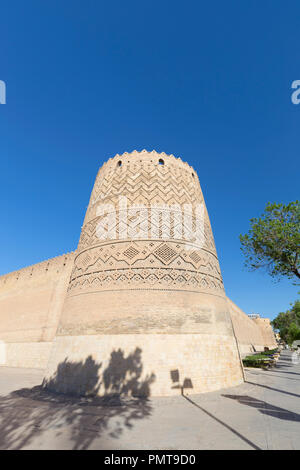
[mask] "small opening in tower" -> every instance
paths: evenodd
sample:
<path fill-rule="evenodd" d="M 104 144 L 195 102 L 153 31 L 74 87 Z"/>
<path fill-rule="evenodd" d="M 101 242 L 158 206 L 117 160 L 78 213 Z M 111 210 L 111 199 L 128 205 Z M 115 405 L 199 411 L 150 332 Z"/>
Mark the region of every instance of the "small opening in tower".
<path fill-rule="evenodd" d="M 192 173 L 192 177 L 194 177 L 194 173 Z"/>
<path fill-rule="evenodd" d="M 158 163 L 161 165 L 164 165 L 164 160 L 163 159 L 159 159 Z"/>
<path fill-rule="evenodd" d="M 118 166 L 121 167 L 122 165 L 122 161 L 118 161 Z"/>

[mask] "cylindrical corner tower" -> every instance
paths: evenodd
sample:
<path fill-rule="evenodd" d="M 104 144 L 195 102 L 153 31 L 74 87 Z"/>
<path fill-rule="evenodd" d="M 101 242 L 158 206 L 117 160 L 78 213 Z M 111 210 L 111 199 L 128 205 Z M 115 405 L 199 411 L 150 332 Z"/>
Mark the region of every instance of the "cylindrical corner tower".
<path fill-rule="evenodd" d="M 105 163 L 99 170 L 87 209 L 63 310 L 44 384 L 53 390 L 81 394 L 100 394 L 120 393 L 138 395 L 169 395 L 179 393 L 199 393 L 239 384 L 243 381 L 243 374 L 225 295 L 211 228 L 197 174 L 189 165 L 171 155 L 143 150 L 116 156 Z M 204 207 L 204 238 L 200 241 L 192 236 L 196 229 L 196 205 Z M 184 225 L 184 211 L 189 211 L 191 222 Z"/>

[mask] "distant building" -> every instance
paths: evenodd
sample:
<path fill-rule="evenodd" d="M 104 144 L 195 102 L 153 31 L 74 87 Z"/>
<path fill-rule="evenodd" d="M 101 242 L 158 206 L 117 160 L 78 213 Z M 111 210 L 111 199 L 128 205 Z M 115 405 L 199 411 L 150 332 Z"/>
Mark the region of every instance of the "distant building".
<path fill-rule="evenodd" d="M 253 319 L 260 318 L 261 318 L 260 314 L 252 313 L 253 314 L 248 314 L 248 317 Z"/>

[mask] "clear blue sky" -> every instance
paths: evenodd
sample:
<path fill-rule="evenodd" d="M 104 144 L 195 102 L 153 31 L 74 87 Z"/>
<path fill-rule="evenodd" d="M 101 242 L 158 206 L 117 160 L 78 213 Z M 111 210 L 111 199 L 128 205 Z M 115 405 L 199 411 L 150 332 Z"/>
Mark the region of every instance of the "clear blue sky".
<path fill-rule="evenodd" d="M 13 0 L 1 4 L 0 45 L 1 49 L 0 78 L 7 84 L 7 105 L 0 105 L 0 139 L 1 253 L 0 274 L 76 249 L 85 211 L 98 168 L 109 156 L 126 151 L 148 149 L 172 153 L 189 162 L 197 170 L 212 223 L 227 294 L 246 312 L 257 312 L 272 317 L 296 299 L 298 289 L 287 280 L 276 284 L 265 273 L 249 273 L 244 269 L 238 236 L 249 229 L 249 218 L 260 215 L 267 201 L 288 202 L 299 198 L 299 152 L 300 106 L 291 103 L 291 82 L 300 78 L 300 1 L 174 1 L 144 1 Z"/>

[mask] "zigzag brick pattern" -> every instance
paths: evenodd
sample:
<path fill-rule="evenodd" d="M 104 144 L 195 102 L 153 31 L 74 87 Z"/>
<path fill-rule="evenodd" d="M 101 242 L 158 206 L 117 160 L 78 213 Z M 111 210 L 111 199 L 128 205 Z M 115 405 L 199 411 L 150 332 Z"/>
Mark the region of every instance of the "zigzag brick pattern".
<path fill-rule="evenodd" d="M 190 204 L 194 213 L 197 204 L 204 203 L 198 178 L 192 167 L 173 156 L 144 151 L 117 155 L 111 159 L 100 169 L 92 192 L 81 235 L 69 286 L 69 294 L 75 294 L 84 291 L 122 289 L 139 289 L 184 290 L 199 292 L 206 291 L 223 295 L 224 289 L 212 233 L 206 209 L 205 220 L 204 243 L 201 247 L 196 244 L 190 243 L 182 236 L 178 238 L 178 226 L 182 226 L 182 211 L 185 204 Z M 115 240 L 100 240 L 97 234 L 97 226 L 107 214 L 97 216 L 97 209 L 104 203 L 116 209 L 116 216 L 111 229 L 114 234 Z M 145 224 L 140 239 L 130 239 L 130 228 L 125 227 L 119 204 L 119 196 L 127 197 L 127 209 L 145 207 L 148 211 L 141 217 L 130 217 L 128 222 L 133 231 Z M 170 235 L 167 239 L 163 237 L 164 229 L 164 218 L 150 219 L 149 215 L 153 206 L 166 207 L 171 225 Z M 155 240 L 151 235 L 155 224 L 156 232 L 160 238 Z M 119 236 L 127 229 L 127 239 Z M 195 217 L 194 215 L 191 230 L 195 230 Z"/>

